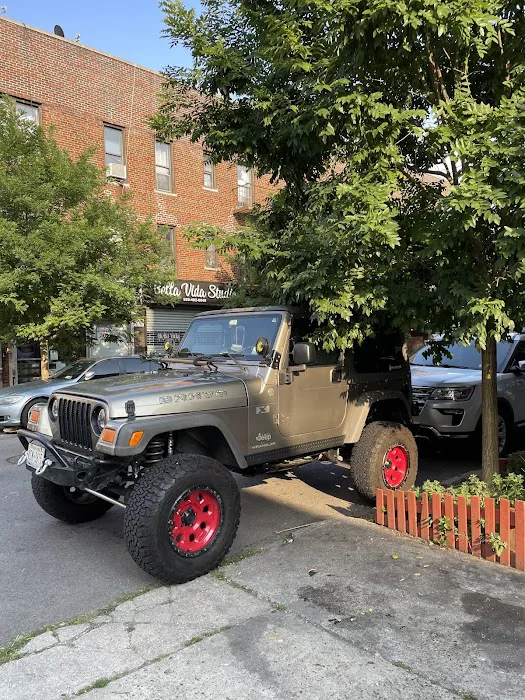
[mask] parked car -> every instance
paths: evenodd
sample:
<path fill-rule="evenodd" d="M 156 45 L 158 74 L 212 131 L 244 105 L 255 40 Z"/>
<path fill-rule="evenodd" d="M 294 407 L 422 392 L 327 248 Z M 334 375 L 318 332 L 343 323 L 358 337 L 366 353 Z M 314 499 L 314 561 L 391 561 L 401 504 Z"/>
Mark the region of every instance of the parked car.
<path fill-rule="evenodd" d="M 58 371 L 47 380 L 36 380 L 6 388 L 0 390 L 0 428 L 21 426 L 27 427 L 29 412 L 32 406 L 46 400 L 53 392 L 78 382 L 139 372 L 149 372 L 160 369 L 162 365 L 156 362 L 144 361 L 138 356 L 106 358 L 98 360 L 90 359 L 83 359 L 69 365 Z"/>
<path fill-rule="evenodd" d="M 28 429 L 18 433 L 26 451 L 23 461 L 31 473 L 35 501 L 52 517 L 72 523 L 99 519 L 113 504 L 125 508 L 124 531 L 129 553 L 141 568 L 165 583 L 181 583 L 206 573 L 219 564 L 232 544 L 239 522 L 241 497 L 230 471 L 253 474 L 292 469 L 325 455 L 333 461 L 341 450 L 351 451 L 350 465 L 358 492 L 373 499 L 377 488 L 410 489 L 416 481 L 418 454 L 410 423 L 410 370 L 401 335 L 383 333 L 346 353 L 319 351 L 308 340 L 315 329 L 300 311 L 282 306 L 205 312 L 194 317 L 170 370 L 147 376 L 83 383 L 54 392 L 47 407 L 32 409 Z"/>
<path fill-rule="evenodd" d="M 412 395 L 412 416 L 416 432 L 439 438 L 466 438 L 480 433 L 482 400 L 481 387 L 481 354 L 472 343 L 466 346 L 458 344 L 447 346 L 452 358 L 443 356 L 442 361 L 437 364 L 432 356 L 424 357 L 430 346 L 425 346 L 411 357 Z M 498 430 L 500 455 L 505 455 L 514 426 L 525 424 L 525 335 L 515 334 L 509 342 L 501 342 L 497 344 Z"/>

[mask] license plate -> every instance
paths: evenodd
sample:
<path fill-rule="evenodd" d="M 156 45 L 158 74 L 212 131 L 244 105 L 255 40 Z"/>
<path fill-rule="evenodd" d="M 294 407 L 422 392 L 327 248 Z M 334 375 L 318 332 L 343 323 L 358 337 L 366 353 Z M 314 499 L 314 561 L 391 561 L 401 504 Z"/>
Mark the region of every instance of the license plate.
<path fill-rule="evenodd" d="M 42 446 L 33 442 L 29 444 L 27 452 L 27 465 L 33 468 L 39 469 L 43 466 L 45 457 L 45 448 Z"/>

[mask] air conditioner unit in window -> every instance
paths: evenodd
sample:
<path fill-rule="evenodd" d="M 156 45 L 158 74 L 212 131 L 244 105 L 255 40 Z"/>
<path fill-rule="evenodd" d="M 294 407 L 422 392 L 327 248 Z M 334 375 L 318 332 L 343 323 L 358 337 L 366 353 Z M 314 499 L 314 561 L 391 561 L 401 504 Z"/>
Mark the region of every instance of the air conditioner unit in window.
<path fill-rule="evenodd" d="M 107 177 L 122 180 L 126 180 L 126 165 L 113 163 L 107 165 L 106 170 Z"/>

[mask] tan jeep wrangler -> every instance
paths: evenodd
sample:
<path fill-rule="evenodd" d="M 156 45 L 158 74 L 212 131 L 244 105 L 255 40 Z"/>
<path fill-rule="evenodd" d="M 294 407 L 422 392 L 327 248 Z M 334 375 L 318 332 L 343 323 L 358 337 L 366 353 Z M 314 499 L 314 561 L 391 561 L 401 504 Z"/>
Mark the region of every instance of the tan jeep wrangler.
<path fill-rule="evenodd" d="M 32 487 L 37 502 L 50 516 L 73 523 L 97 519 L 115 504 L 125 508 L 124 531 L 130 555 L 148 573 L 167 583 L 185 582 L 216 567 L 230 548 L 238 527 L 240 512 L 239 491 L 231 472 L 252 473 L 292 468 L 323 456 L 337 460 L 339 453 L 349 458 L 355 484 L 360 492 L 371 499 L 377 488 L 406 489 L 414 485 L 417 471 L 417 450 L 410 428 L 410 372 L 402 339 L 397 334 L 382 334 L 345 354 L 318 351 L 308 339 L 313 331 L 301 313 L 285 306 L 204 312 L 194 319 L 176 356 L 166 361 L 165 371 L 82 382 L 52 394 L 48 404 L 33 408 L 28 429 L 18 431 L 26 451 L 23 459 L 32 474 Z"/>

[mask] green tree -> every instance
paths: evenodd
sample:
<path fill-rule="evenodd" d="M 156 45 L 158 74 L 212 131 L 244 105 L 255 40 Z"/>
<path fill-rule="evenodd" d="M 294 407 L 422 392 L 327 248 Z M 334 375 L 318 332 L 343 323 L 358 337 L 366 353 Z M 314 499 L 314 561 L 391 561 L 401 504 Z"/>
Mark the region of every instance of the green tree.
<path fill-rule="evenodd" d="M 163 244 L 149 223 L 140 223 L 126 198 L 114 203 L 104 189 L 104 176 L 91 161 L 93 151 L 87 152 L 76 161 L 58 147 L 51 134 L 18 116 L 11 100 L 0 100 L 0 339 L 6 342 L 33 340 L 40 341 L 42 376 L 48 376 L 48 352 L 50 346 L 67 351 L 84 340 L 96 322 L 125 323 L 136 317 L 146 298 L 138 298 L 164 279 L 167 267 L 160 262 L 164 251 Z"/>
<path fill-rule="evenodd" d="M 226 247 L 237 246 L 263 279 L 265 289 L 282 302 L 306 302 L 319 326 L 319 337 L 325 345 L 343 347 L 373 332 L 373 325 L 386 319 L 402 328 L 416 327 L 442 333 L 444 342 L 476 340 L 483 357 L 483 475 L 487 480 L 497 467 L 496 341 L 524 323 L 522 275 L 525 270 L 525 148 L 523 5 L 487 0 L 269 0 L 204 0 L 201 15 L 177 1 L 164 0 L 166 35 L 190 48 L 195 62 L 192 70 L 171 69 L 161 108 L 153 123 L 164 134 L 202 140 L 217 160 L 238 160 L 287 183 L 256 216 L 252 226 L 234 234 L 220 234 Z M 192 231 L 201 245 L 211 231 Z"/>

